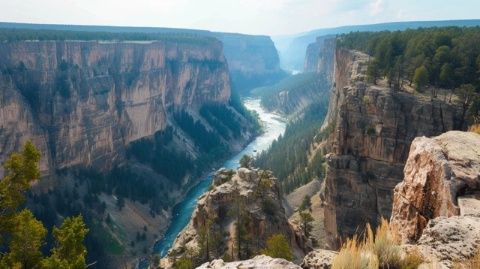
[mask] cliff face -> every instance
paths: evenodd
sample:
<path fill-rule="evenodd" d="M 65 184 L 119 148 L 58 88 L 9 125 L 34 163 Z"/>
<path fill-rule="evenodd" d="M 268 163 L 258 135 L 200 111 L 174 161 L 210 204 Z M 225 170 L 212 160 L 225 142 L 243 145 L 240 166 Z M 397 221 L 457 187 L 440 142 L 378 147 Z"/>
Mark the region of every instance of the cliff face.
<path fill-rule="evenodd" d="M 389 217 L 391 213 L 393 188 L 404 178 L 402 172 L 412 140 L 418 136 L 433 136 L 448 130 L 463 128 L 460 108 L 454 104 L 449 104 L 438 99 L 431 100 L 429 96 L 415 95 L 405 92 L 395 92 L 387 87 L 370 85 L 365 82 L 366 67 L 368 56 L 361 53 L 340 49 L 335 52 L 334 87 L 331 93 L 328 113 L 323 128 L 331 131 L 327 143 L 327 159 L 328 167 L 325 182 L 325 226 L 330 247 L 336 247 L 340 238 L 352 235 L 367 222 L 376 225 L 381 216 Z"/>
<path fill-rule="evenodd" d="M 304 72 L 311 72 L 324 73 L 328 77 L 332 77 L 333 71 L 334 56 L 336 45 L 336 38 L 333 36 L 320 36 L 322 37 L 317 37 L 316 42 L 309 44 L 306 51 L 305 61 L 304 68 Z"/>
<path fill-rule="evenodd" d="M 116 159 L 121 158 L 125 145 L 134 140 L 151 135 L 167 126 L 170 112 L 175 109 L 194 110 L 209 102 L 226 103 L 230 97 L 229 74 L 220 42 L 210 41 L 199 44 L 165 41 L 146 43 L 53 42 L 13 42 L 0 44 L 1 91 L 0 96 L 1 144 L 0 149 L 2 162 L 7 153 L 17 148 L 28 138 L 33 138 L 44 154 L 42 166 L 43 171 L 81 165 L 85 166 L 94 165 L 109 167 Z"/>
<path fill-rule="evenodd" d="M 197 206 L 188 225 L 176 239 L 166 258 L 162 260 L 162 266 L 170 267 L 173 259 L 191 254 L 198 253 L 192 260 L 199 262 L 209 261 L 213 259 L 227 256 L 234 260 L 245 258 L 265 248 L 266 241 L 272 234 L 283 233 L 290 243 L 294 243 L 295 239 L 282 206 L 282 202 L 280 192 L 272 175 L 267 171 L 243 168 L 239 168 L 236 172 L 231 170 L 220 170 L 215 176 L 211 190 L 202 195 L 197 202 Z"/>
<path fill-rule="evenodd" d="M 286 74 L 280 67 L 279 56 L 274 44 L 270 37 L 266 36 L 254 36 L 238 34 L 224 33 L 215 33 L 214 36 L 224 43 L 225 56 L 228 62 L 229 69 L 231 74 L 233 87 L 241 94 L 247 94 L 254 88 L 272 84 L 286 76 Z"/>

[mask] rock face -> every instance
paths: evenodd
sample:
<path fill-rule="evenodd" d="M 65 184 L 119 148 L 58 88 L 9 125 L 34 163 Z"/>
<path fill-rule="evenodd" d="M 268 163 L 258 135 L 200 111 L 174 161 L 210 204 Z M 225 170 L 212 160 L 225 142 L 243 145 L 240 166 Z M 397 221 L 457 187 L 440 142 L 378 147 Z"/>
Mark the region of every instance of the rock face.
<path fill-rule="evenodd" d="M 325 183 L 325 227 L 331 248 L 338 247 L 338 239 L 351 236 L 366 223 L 376 225 L 381 216 L 389 218 L 391 214 L 394 186 L 403 179 L 403 170 L 412 140 L 418 136 L 431 136 L 455 129 L 463 129 L 459 105 L 446 103 L 438 99 L 431 100 L 430 96 L 415 95 L 405 92 L 397 92 L 387 87 L 371 85 L 365 82 L 366 68 L 369 56 L 362 53 L 339 49 L 335 52 L 334 87 L 331 93 L 328 113 L 322 128 L 330 133 L 326 144 L 328 168 Z"/>
<path fill-rule="evenodd" d="M 292 245 L 296 243 L 283 208 L 280 193 L 275 181 L 270 172 L 255 169 L 239 168 L 236 172 L 231 170 L 220 170 L 215 176 L 212 189 L 201 196 L 197 202 L 197 206 L 188 225 L 176 239 L 166 258 L 162 262 L 162 266 L 169 267 L 174 257 L 181 257 L 190 253 L 198 253 L 196 260 L 201 262 L 206 261 L 226 255 L 235 260 L 250 255 L 247 253 L 256 253 L 265 247 L 266 240 L 273 234 L 283 233 Z M 238 232 L 243 239 L 240 246 L 237 239 Z M 207 233 L 209 239 L 208 247 L 206 237 Z"/>
<path fill-rule="evenodd" d="M 19 148 L 26 139 L 32 139 L 44 154 L 41 167 L 44 173 L 50 173 L 52 169 L 59 169 L 75 166 L 94 166 L 107 168 L 124 155 L 125 147 L 129 142 L 152 135 L 170 125 L 172 111 L 189 110 L 194 116 L 204 104 L 214 103 L 227 105 L 230 97 L 230 79 L 226 61 L 223 55 L 221 43 L 210 38 L 203 38 L 198 41 L 178 41 L 172 40 L 153 42 L 86 42 L 74 41 L 4 42 L 0 44 L 0 70 L 0 124 L 0 161 L 4 161 L 5 154 Z"/>
<path fill-rule="evenodd" d="M 316 38 L 316 42 L 312 43 L 307 47 L 305 59 L 304 70 L 306 72 L 310 72 L 325 73 L 327 77 L 332 77 L 333 73 L 333 69 L 334 57 L 336 45 L 336 40 L 335 36 L 321 36 Z"/>
<path fill-rule="evenodd" d="M 230 262 L 226 263 L 222 260 L 214 260 L 210 262 L 197 267 L 199 269 L 233 269 L 240 268 L 263 269 L 267 268 L 272 269 L 300 269 L 301 267 L 288 261 L 283 259 L 273 258 L 264 255 L 260 255 L 248 260 L 234 262 Z"/>
<path fill-rule="evenodd" d="M 239 92 L 243 94 L 248 94 L 251 89 L 258 87 L 272 84 L 286 76 L 286 74 L 280 67 L 280 62 L 278 53 L 273 42 L 269 36 L 257 36 L 228 33 L 212 33 L 212 36 L 219 39 L 224 45 L 224 50 L 232 80 L 233 87 Z"/>
<path fill-rule="evenodd" d="M 460 215 L 460 210 L 457 198 L 461 196 L 470 194 L 480 191 L 480 135 L 470 132 L 450 131 L 434 138 L 418 137 L 412 143 L 409 156 L 404 169 L 404 180 L 396 186 L 395 190 L 391 222 L 392 226 L 403 242 L 411 243 L 419 239 L 428 222 L 434 218 Z M 463 214 L 474 214 L 473 208 L 468 209 L 468 200 L 464 200 L 466 209 Z M 429 223 L 430 228 L 434 226 L 436 222 Z"/>
<path fill-rule="evenodd" d="M 334 258 L 338 253 L 337 252 L 323 249 L 319 249 L 312 251 L 305 256 L 303 261 L 301 265 L 302 268 L 309 269 L 329 269 L 332 267 L 332 263 Z"/>

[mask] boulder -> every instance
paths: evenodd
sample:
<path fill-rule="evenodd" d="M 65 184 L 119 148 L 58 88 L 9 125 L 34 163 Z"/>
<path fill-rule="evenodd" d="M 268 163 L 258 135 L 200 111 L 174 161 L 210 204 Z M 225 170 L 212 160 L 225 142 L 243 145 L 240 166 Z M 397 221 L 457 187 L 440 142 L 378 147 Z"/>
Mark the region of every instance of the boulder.
<path fill-rule="evenodd" d="M 302 268 L 309 269 L 329 269 L 332 267 L 332 263 L 334 258 L 338 253 L 337 252 L 323 249 L 319 249 L 312 251 L 305 256 L 303 261 L 301 265 Z"/>
<path fill-rule="evenodd" d="M 461 196 L 472 194 L 480 190 L 480 135 L 470 132 L 450 131 L 434 138 L 418 137 L 413 141 L 404 170 L 404 180 L 395 187 L 394 198 L 391 221 L 393 232 L 405 243 L 412 243 L 419 239 L 429 220 L 439 217 L 448 217 L 460 215 L 460 208 L 456 198 L 461 198 L 466 214 L 474 214 L 476 201 L 475 196 L 462 198 Z"/>

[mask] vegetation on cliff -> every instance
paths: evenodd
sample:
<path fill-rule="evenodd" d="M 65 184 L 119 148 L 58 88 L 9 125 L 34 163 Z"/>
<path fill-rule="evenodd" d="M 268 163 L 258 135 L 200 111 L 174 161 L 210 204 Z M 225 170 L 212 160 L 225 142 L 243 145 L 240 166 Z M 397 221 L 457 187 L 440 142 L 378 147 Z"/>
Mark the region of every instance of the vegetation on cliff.
<path fill-rule="evenodd" d="M 475 122 L 480 120 L 480 80 L 478 76 L 480 72 L 480 48 L 478 44 L 480 40 L 480 27 L 463 28 L 455 27 L 446 27 L 444 28 L 431 28 L 391 32 L 359 32 L 343 35 L 338 38 L 337 45 L 344 48 L 359 50 L 373 56 L 369 63 L 367 72 L 370 79 L 375 85 L 379 78 L 387 77 L 390 88 L 401 90 L 408 84 L 410 87 L 413 83 L 417 91 L 423 91 L 428 87 L 431 91 L 432 97 L 436 97 L 438 93 L 438 87 L 454 91 L 464 104 L 465 110 L 469 109 L 469 121 Z"/>
<path fill-rule="evenodd" d="M 0 255 L 0 268 L 43 268 L 47 269 L 60 268 L 73 268 L 77 269 L 86 268 L 86 256 L 87 252 L 83 242 L 88 231 L 81 215 L 74 217 L 68 217 L 64 219 L 63 224 L 59 227 L 54 227 L 52 232 L 54 244 L 50 250 L 51 256 L 44 256 L 44 248 L 47 242 L 47 230 L 42 222 L 36 219 L 33 213 L 28 209 L 24 208 L 27 193 L 32 183 L 40 177 L 38 165 L 40 154 L 32 142 L 27 142 L 21 152 L 11 154 L 9 159 L 4 163 L 5 175 L 0 181 L 0 247 L 2 251 Z"/>

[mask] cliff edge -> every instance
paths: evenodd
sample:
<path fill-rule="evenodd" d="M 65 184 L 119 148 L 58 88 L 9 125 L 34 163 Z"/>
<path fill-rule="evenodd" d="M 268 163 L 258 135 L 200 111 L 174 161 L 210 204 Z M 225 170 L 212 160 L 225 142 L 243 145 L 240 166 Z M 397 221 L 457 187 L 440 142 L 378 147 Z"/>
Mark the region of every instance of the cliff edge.
<path fill-rule="evenodd" d="M 464 129 L 460 105 L 424 95 L 390 89 L 385 82 L 375 86 L 366 82 L 366 72 L 369 56 L 361 52 L 337 49 L 335 53 L 334 80 L 327 116 L 322 128 L 329 132 L 326 147 L 328 167 L 325 182 L 325 224 L 329 246 L 333 248 L 338 247 L 341 239 L 353 235 L 367 223 L 376 225 L 381 216 L 389 218 L 391 214 L 394 188 L 403 178 L 403 169 L 408 156 L 410 145 L 414 138 L 420 136 L 434 136 L 450 130 Z"/>

